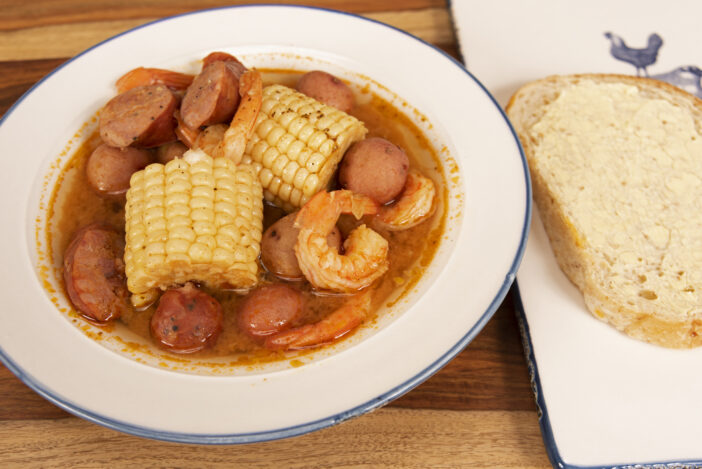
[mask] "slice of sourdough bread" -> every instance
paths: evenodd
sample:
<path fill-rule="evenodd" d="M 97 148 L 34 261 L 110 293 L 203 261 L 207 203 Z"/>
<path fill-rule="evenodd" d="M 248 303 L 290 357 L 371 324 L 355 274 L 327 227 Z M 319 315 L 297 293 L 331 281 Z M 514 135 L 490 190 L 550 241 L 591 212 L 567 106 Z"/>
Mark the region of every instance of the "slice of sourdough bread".
<path fill-rule="evenodd" d="M 586 305 L 593 315 L 633 337 L 667 347 L 686 348 L 702 345 L 702 100 L 664 82 L 628 76 L 594 74 L 590 75 L 554 76 L 525 85 L 510 100 L 507 113 L 523 145 L 531 173 L 535 201 L 559 266 L 583 294 Z"/>

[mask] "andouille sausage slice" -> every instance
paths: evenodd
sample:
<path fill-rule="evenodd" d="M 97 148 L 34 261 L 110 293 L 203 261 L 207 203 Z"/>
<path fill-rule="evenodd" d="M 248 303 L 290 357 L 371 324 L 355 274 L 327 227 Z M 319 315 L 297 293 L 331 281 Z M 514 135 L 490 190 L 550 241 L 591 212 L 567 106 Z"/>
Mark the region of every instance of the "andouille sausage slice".
<path fill-rule="evenodd" d="M 342 187 L 353 192 L 369 196 L 380 204 L 385 204 L 393 200 L 400 195 L 406 182 L 409 169 L 409 158 L 402 148 L 385 139 L 378 137 L 372 137 L 353 144 L 345 154 L 339 168 L 338 179 Z"/>
<path fill-rule="evenodd" d="M 225 52 L 216 51 L 211 53 L 203 59 L 203 69 L 210 64 L 218 61 L 225 62 L 228 67 L 234 72 L 234 73 L 238 80 L 247 69 L 246 66 L 242 63 L 235 57 Z"/>
<path fill-rule="evenodd" d="M 124 200 L 126 192 L 129 188 L 130 179 L 133 173 L 144 168 L 154 160 L 150 151 L 144 149 L 129 147 L 121 149 L 103 144 L 95 149 L 88 159 L 86 166 L 86 174 L 88 182 L 93 190 L 102 197 L 118 200 Z"/>
<path fill-rule="evenodd" d="M 176 158 L 180 158 L 188 149 L 188 147 L 180 141 L 174 141 L 162 145 L 157 148 L 156 153 L 156 161 L 164 165 L 170 161 Z"/>
<path fill-rule="evenodd" d="M 254 339 L 261 339 L 269 335 L 277 333 L 290 328 L 293 322 L 300 317 L 303 307 L 303 298 L 301 293 L 293 287 L 283 284 L 270 284 L 258 288 L 250 293 L 241 304 L 237 317 L 239 329 Z"/>
<path fill-rule="evenodd" d="M 188 88 L 182 102 L 180 112 L 183 122 L 189 127 L 194 129 L 202 126 L 225 122 L 229 122 L 233 117 L 240 99 L 239 92 L 239 80 L 229 66 L 224 61 L 215 61 L 206 66 Z"/>
<path fill-rule="evenodd" d="M 105 143 L 111 146 L 121 148 L 131 146 L 148 148 L 160 145 L 176 139 L 174 131 L 176 124 L 174 113 L 178 104 L 178 97 L 165 85 L 158 84 L 136 87 L 118 95 L 109 101 L 102 110 L 100 116 L 100 136 Z"/>
<path fill-rule="evenodd" d="M 64 255 L 64 279 L 66 290 L 71 301 L 83 316 L 92 321 L 102 323 L 118 318 L 129 308 L 129 293 L 127 289 L 123 258 L 125 245 L 123 236 L 111 228 L 100 224 L 92 224 L 81 229 L 75 234 Z"/>
<path fill-rule="evenodd" d="M 333 75 L 323 71 L 316 70 L 305 74 L 298 80 L 297 87 L 298 91 L 319 101 L 347 113 L 351 111 L 355 104 L 355 99 L 352 90 L 342 81 Z"/>
<path fill-rule="evenodd" d="M 178 353 L 190 353 L 199 351 L 215 343 L 222 329 L 223 319 L 222 307 L 216 299 L 189 283 L 182 287 L 168 290 L 161 297 L 156 311 L 152 317 L 150 325 L 152 335 L 163 348 Z"/>

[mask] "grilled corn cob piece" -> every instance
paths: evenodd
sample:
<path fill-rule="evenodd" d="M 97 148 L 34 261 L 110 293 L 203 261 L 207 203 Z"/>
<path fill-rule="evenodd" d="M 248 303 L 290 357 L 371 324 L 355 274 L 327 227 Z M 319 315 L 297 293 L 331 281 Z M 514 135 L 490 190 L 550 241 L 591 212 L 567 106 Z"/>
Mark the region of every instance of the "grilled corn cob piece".
<path fill-rule="evenodd" d="M 262 105 L 255 127 L 254 133 L 249 141 L 242 161 L 253 165 L 263 186 L 265 199 L 290 212 L 300 207 L 315 194 L 321 190 L 327 188 L 339 162 L 350 145 L 364 138 L 367 130 L 361 121 L 337 109 L 319 102 L 314 99 L 282 85 L 271 85 L 263 89 Z"/>
<path fill-rule="evenodd" d="M 214 159 L 203 152 L 190 150 L 182 159 L 173 160 L 164 165 L 152 164 L 132 176 L 127 194 L 125 266 L 128 288 L 132 295 L 132 303 L 137 307 L 144 306 L 155 300 L 158 290 L 189 281 L 197 281 L 214 288 L 224 287 L 247 288 L 257 284 L 258 262 L 262 233 L 263 201 L 262 188 L 251 165 L 236 165 L 227 158 Z"/>

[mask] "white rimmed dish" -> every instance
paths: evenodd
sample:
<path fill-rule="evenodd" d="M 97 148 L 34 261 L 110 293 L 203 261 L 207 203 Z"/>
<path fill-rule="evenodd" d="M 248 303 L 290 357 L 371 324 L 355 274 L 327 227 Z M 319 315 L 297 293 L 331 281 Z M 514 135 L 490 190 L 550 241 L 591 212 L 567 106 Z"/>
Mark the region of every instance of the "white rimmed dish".
<path fill-rule="evenodd" d="M 349 14 L 313 8 L 258 5 L 207 10 L 158 21 L 130 31 L 95 46 L 63 65 L 36 85 L 9 110 L 0 123 L 0 144 L 10 157 L 3 177 L 1 207 L 6 219 L 5 241 L 1 247 L 3 271 L 5 306 L 0 314 L 0 359 L 30 387 L 55 404 L 79 416 L 114 429 L 149 438 L 192 443 L 242 443 L 288 437 L 332 425 L 381 406 L 427 379 L 471 341 L 496 310 L 511 284 L 523 252 L 531 212 L 528 173 L 517 139 L 500 108 L 477 80 L 458 63 L 431 46 L 397 29 Z M 303 356 L 300 360 L 218 374 L 176 371 L 119 352 L 105 340 L 95 341 L 61 311 L 66 303 L 45 271 L 53 269 L 41 248 L 47 200 L 59 172 L 84 135 L 85 125 L 114 93 L 113 81 L 130 68 L 145 66 L 184 69 L 215 49 L 231 52 L 252 66 L 309 69 L 320 64 L 352 81 L 367 77 L 385 97 L 394 96 L 408 104 L 408 116 L 424 131 L 441 158 L 447 181 L 447 227 L 436 255 L 420 282 L 374 328 L 367 328 L 337 346 Z"/>

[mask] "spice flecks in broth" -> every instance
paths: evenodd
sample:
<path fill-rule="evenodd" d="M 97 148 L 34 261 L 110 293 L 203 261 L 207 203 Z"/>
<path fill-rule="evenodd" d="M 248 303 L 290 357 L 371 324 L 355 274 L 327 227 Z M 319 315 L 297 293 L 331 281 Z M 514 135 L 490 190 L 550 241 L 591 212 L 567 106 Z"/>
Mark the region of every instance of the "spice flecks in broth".
<path fill-rule="evenodd" d="M 42 196 L 41 208 L 46 205 L 45 230 L 46 238 L 42 244 L 37 227 L 37 253 L 50 264 L 40 270 L 44 285 L 54 304 L 71 318 L 87 336 L 100 341 L 110 340 L 122 344 L 121 351 L 140 362 L 149 363 L 142 356 L 156 358 L 159 367 L 192 372 L 205 365 L 214 373 L 226 372 L 232 367 L 247 367 L 252 370 L 258 365 L 286 359 L 293 368 L 309 362 L 299 359 L 308 355 L 330 353 L 334 350 L 318 351 L 309 350 L 290 354 L 262 352 L 252 340 L 238 332 L 236 326 L 236 310 L 241 298 L 232 292 L 212 292 L 222 304 L 225 311 L 224 331 L 217 344 L 211 349 L 188 356 L 182 357 L 158 350 L 149 344 L 149 321 L 155 307 L 128 313 L 112 335 L 96 331 L 96 326 L 74 318 L 81 316 L 72 309 L 67 310 L 61 304 L 52 285 L 62 285 L 60 268 L 64 251 L 72 235 L 79 227 L 99 219 L 123 231 L 123 208 L 88 191 L 84 168 L 89 155 L 100 142 L 99 136 L 93 131 L 85 138 L 86 129 L 95 128 L 96 115 L 75 135 L 75 140 L 83 142 L 64 166 L 62 161 L 69 153 L 68 146 L 52 166 L 53 176 L 47 176 L 47 181 L 55 180 L 50 198 Z M 411 160 L 411 166 L 418 168 L 438 185 L 438 208 L 432 219 L 410 230 L 398 232 L 381 232 L 390 242 L 390 271 L 374 285 L 373 301 L 374 307 L 396 305 L 418 282 L 430 264 L 445 233 L 449 192 L 440 158 L 426 136 L 398 106 L 381 98 L 367 84 L 354 90 L 358 98 L 357 105 L 351 114 L 365 122 L 371 136 L 383 137 L 404 148 Z M 305 315 L 305 321 L 317 320 L 337 308 L 343 299 L 339 297 L 320 297 L 307 290 L 308 306 Z M 293 86 L 300 73 L 281 70 L 266 70 L 263 77 L 266 83 L 275 82 Z M 458 167 L 448 155 L 445 145 L 439 150 L 453 175 Z M 426 119 L 403 100 L 399 106 L 411 109 L 415 119 L 428 126 Z M 373 327 L 378 323 L 372 316 L 362 327 Z M 268 282 L 271 276 L 261 269 L 263 280 Z M 352 340 L 355 330 L 343 340 Z M 449 182 L 459 184 L 454 176 Z M 54 173 L 62 167 L 59 174 Z"/>

